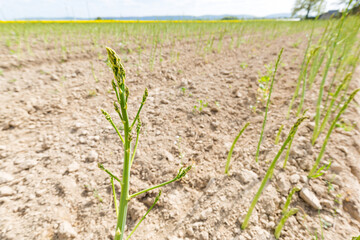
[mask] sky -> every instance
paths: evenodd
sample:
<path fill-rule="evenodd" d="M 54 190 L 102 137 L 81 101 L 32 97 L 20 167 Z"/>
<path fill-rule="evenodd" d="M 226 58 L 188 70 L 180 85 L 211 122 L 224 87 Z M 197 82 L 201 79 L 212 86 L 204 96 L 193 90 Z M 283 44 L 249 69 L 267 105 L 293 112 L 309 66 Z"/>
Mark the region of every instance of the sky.
<path fill-rule="evenodd" d="M 235 15 L 245 14 L 260 17 L 272 14 L 281 13 L 291 13 L 295 0 L 0 0 L 0 20 L 10 20 L 39 17 L 52 18 L 70 17 L 81 18 L 112 17 L 145 16 L 184 15 L 192 15 L 196 16 L 207 15 L 220 15 L 224 14 Z M 339 0 L 327 0 L 327 10 L 340 8 L 338 4 Z"/>

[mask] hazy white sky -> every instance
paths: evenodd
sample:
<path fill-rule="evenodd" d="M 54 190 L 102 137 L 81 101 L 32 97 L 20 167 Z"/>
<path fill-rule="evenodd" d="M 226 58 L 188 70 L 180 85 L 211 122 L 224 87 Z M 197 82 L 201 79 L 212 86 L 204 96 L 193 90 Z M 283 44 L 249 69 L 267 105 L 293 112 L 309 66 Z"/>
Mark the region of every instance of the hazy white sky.
<path fill-rule="evenodd" d="M 231 14 L 236 15 L 244 14 L 258 16 L 264 16 L 277 13 L 290 13 L 295 0 L 0 0 L 0 20 L 9 20 L 22 18 L 39 17 L 66 17 L 91 18 L 111 16 L 113 17 L 136 16 L 171 15 L 193 15 L 197 16 L 210 14 L 212 15 Z M 327 9 L 337 9 L 339 0 L 327 0 Z"/>

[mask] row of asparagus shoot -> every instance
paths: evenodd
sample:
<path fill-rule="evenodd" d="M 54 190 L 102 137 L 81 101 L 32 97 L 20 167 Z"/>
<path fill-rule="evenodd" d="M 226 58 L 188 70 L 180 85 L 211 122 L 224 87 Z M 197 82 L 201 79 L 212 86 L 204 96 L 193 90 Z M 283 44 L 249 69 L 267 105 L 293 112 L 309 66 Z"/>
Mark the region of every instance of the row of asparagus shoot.
<path fill-rule="evenodd" d="M 328 22 L 317 44 L 312 45 L 312 40 L 314 31 L 313 27 L 308 41 L 296 88 L 288 110 L 287 118 L 289 118 L 294 102 L 298 96 L 301 83 L 302 83 L 302 94 L 296 115 L 299 116 L 304 102 L 306 90 L 311 90 L 312 86 L 319 71 L 323 69 L 322 77 L 319 88 L 314 120 L 315 124 L 311 141 L 314 146 L 320 134 L 324 131 L 330 120 L 330 116 L 338 111 L 335 118 L 330 122 L 330 126 L 324 140 L 319 154 L 313 166 L 308 175 L 309 179 L 321 176 L 330 166 L 331 162 L 327 165 L 319 167 L 322 158 L 328 141 L 333 130 L 340 119 L 341 115 L 359 90 L 355 90 L 346 100 L 346 96 L 352 76 L 359 59 L 358 53 L 360 53 L 360 44 L 356 44 L 358 38 L 357 37 L 360 28 L 359 19 L 350 18 L 347 30 L 345 24 L 349 11 L 348 11 L 351 1 L 340 20 L 336 22 L 332 21 Z M 328 77 L 330 69 L 335 64 L 335 72 L 329 83 L 328 93 L 324 103 L 324 88 L 329 79 Z M 284 168 L 289 155 L 289 147 L 284 162 Z M 326 66 L 321 67 L 324 61 Z"/>
<path fill-rule="evenodd" d="M 259 188 L 252 201 L 245 218 L 242 223 L 241 228 L 244 229 L 248 226 L 250 218 L 255 207 L 264 189 L 268 182 L 272 177 L 277 163 L 282 153 L 290 143 L 294 137 L 300 124 L 309 117 L 303 116 L 298 119 L 293 126 L 290 131 L 287 138 L 282 145 L 277 154 L 271 163 Z M 259 150 L 261 143 L 265 127 L 267 116 L 267 112 L 269 107 L 271 95 L 273 87 L 278 66 L 280 62 L 283 49 L 281 49 L 276 62 L 270 86 L 268 98 L 264 116 L 264 120 L 262 126 L 260 137 L 257 147 L 256 156 L 256 162 L 258 162 Z M 298 211 L 297 209 L 293 209 L 287 210 L 290 204 L 291 198 L 295 191 L 299 191 L 296 189 L 291 192 L 284 206 L 283 211 L 283 216 L 279 224 L 275 230 L 275 236 L 278 240 L 281 230 L 285 223 L 287 219 Z M 233 143 L 230 149 L 227 160 L 225 169 L 225 173 L 229 175 L 229 169 L 232 153 L 235 145 L 239 138 L 248 126 L 250 124 L 248 121 L 240 131 Z M 279 141 L 279 137 L 277 137 L 277 141 Z"/>
<path fill-rule="evenodd" d="M 286 139 L 273 160 L 270 165 L 263 179 L 259 188 L 252 201 L 246 216 L 241 226 L 242 229 L 245 229 L 248 225 L 250 218 L 258 200 L 259 200 L 260 196 L 266 185 L 273 175 L 276 164 L 282 153 L 288 145 L 288 149 L 290 149 L 290 143 L 294 138 L 299 126 L 308 117 L 304 116 L 298 119 L 291 129 Z M 333 129 L 335 128 L 335 125 L 340 116 L 345 110 L 360 89 L 356 89 L 355 91 L 351 93 L 346 102 L 334 120 L 329 130 L 323 145 L 317 158 L 315 163 L 308 176 L 312 178 L 318 177 L 324 174 L 323 170 L 329 169 L 331 162 L 326 167 L 325 165 L 318 169 L 318 167 L 320 160 L 323 155 L 325 151 L 326 145 Z M 276 227 L 275 232 L 275 236 L 278 240 L 281 231 L 287 219 L 291 216 L 297 213 L 298 209 L 294 208 L 289 210 L 287 210 L 291 200 L 292 195 L 300 189 L 294 188 L 290 193 L 284 206 L 282 214 L 283 214 L 278 226 Z M 229 164 L 233 148 L 239 137 L 247 126 L 250 124 L 248 122 L 241 131 L 235 140 L 233 145 L 229 153 L 225 171 L 228 175 L 229 168 Z"/>
<path fill-rule="evenodd" d="M 286 163 L 290 153 L 291 145 L 294 139 L 299 126 L 304 120 L 310 117 L 304 116 L 308 110 L 305 110 L 292 127 L 286 139 L 279 150 L 277 154 L 271 163 L 264 177 L 258 190 L 253 199 L 243 222 L 240 228 L 244 229 L 248 226 L 251 215 L 266 185 L 273 175 L 277 162 L 283 152 L 287 147 L 287 152 L 284 161 L 283 168 L 286 168 Z M 331 162 L 330 163 L 319 168 L 320 161 L 325 151 L 326 145 L 335 126 L 341 115 L 346 109 L 357 93 L 360 89 L 355 89 L 349 96 L 332 122 L 318 156 L 313 166 L 308 175 L 309 178 L 316 178 L 322 175 L 330 168 Z M 295 192 L 301 190 L 295 187 L 289 194 L 282 212 L 282 217 L 278 225 L 275 230 L 275 237 L 277 240 L 280 236 L 281 230 L 289 217 L 297 213 L 298 209 L 294 208 L 288 210 L 289 205 L 292 197 Z M 272 78 L 263 121 L 262 127 L 255 157 L 255 161 L 258 162 L 259 151 L 265 127 L 272 89 L 278 64 L 279 64 L 283 50 L 281 49 L 276 62 Z M 225 174 L 229 174 L 230 163 L 234 147 L 238 140 L 250 123 L 248 121 L 236 137 L 229 151 L 225 168 Z M 329 108 L 333 107 L 336 97 L 347 82 L 351 74 L 347 74 L 343 83 L 339 86 L 330 103 Z M 311 58 L 315 55 L 317 49 L 313 50 L 310 50 L 309 57 L 306 58 L 305 69 L 307 69 Z M 306 85 L 306 72 L 300 74 L 301 75 L 299 79 L 303 79 L 303 94 L 302 98 L 304 98 L 304 93 Z M 279 141 L 281 132 L 284 125 L 281 126 L 275 140 L 275 146 Z M 303 99 L 299 108 L 297 114 L 299 114 L 302 107 Z M 325 122 L 330 115 L 326 115 L 324 120 Z"/>
<path fill-rule="evenodd" d="M 315 145 L 318 138 L 324 130 L 329 121 L 329 116 L 337 110 L 341 108 L 341 104 L 345 102 L 345 97 L 354 71 L 358 61 L 359 61 L 360 47 L 357 36 L 360 28 L 359 18 L 347 18 L 349 11 L 348 11 L 351 1 L 339 21 L 328 21 L 325 28 L 316 44 L 312 43 L 314 32 L 315 22 L 308 40 L 299 76 L 293 97 L 290 103 L 287 116 L 288 119 L 295 102 L 299 95 L 300 87 L 302 84 L 302 92 L 300 101 L 296 115 L 301 115 L 301 111 L 305 98 L 306 90 L 311 90 L 317 74 L 322 71 L 315 112 L 315 124 L 312 136 L 312 144 Z M 335 66 L 335 72 L 330 80 L 329 76 L 331 66 Z M 328 86 L 327 95 L 324 102 L 324 86 Z M 336 104 L 340 96 L 340 103 Z M 344 22 L 348 19 L 348 25 Z"/>

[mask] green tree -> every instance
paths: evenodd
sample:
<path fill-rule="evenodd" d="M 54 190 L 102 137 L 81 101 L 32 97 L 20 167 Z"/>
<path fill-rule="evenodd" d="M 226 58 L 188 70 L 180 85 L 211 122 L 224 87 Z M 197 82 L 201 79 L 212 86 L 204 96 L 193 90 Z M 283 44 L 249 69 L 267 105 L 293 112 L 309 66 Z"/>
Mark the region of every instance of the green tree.
<path fill-rule="evenodd" d="M 306 12 L 306 14 L 304 18 L 307 19 L 309 18 L 309 14 L 313 12 L 320 13 L 324 8 L 324 0 L 296 0 L 294 7 L 292 11 L 292 16 L 304 11 Z"/>

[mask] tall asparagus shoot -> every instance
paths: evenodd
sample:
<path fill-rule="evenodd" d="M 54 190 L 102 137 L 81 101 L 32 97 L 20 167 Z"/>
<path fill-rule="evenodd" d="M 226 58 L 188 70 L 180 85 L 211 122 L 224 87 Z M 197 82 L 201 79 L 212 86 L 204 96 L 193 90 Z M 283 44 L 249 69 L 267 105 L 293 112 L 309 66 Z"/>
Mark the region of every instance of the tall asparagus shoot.
<path fill-rule="evenodd" d="M 145 91 L 139 108 L 132 122 L 129 120 L 128 109 L 128 104 L 129 90 L 125 82 L 125 70 L 120 59 L 112 48 L 107 48 L 108 57 L 114 76 L 115 80 L 112 81 L 112 86 L 116 96 L 116 101 L 114 103 L 114 108 L 118 115 L 123 125 L 124 137 L 121 133 L 109 114 L 105 111 L 101 110 L 107 120 L 108 120 L 115 130 L 124 146 L 124 153 L 123 174 L 121 180 L 108 170 L 104 168 L 102 164 L 99 164 L 99 168 L 103 170 L 110 175 L 113 193 L 115 209 L 117 214 L 117 223 L 115 231 L 115 240 L 123 240 L 127 215 L 128 204 L 130 199 L 148 191 L 158 188 L 178 180 L 185 176 L 187 172 L 191 169 L 191 166 L 185 168 L 181 168 L 175 178 L 166 182 L 149 188 L 133 194 L 129 195 L 130 170 L 132 165 L 137 147 L 141 128 L 140 113 L 144 104 L 145 104 L 148 94 L 147 88 Z M 120 204 L 117 203 L 114 179 L 121 184 Z M 131 153 L 132 130 L 137 122 L 136 131 L 136 142 L 133 150 Z M 155 200 L 154 204 L 146 213 L 139 223 L 140 224 L 159 199 L 160 194 Z M 138 226 L 137 224 L 135 228 L 130 234 L 129 238 Z"/>
<path fill-rule="evenodd" d="M 279 239 L 280 237 L 281 231 L 283 227 L 285 224 L 285 223 L 289 217 L 297 213 L 298 211 L 298 209 L 297 208 L 293 208 L 291 209 L 285 213 L 283 215 L 280 221 L 275 230 L 275 233 L 274 234 L 276 239 Z"/>
<path fill-rule="evenodd" d="M 282 212 L 282 217 L 279 223 L 275 229 L 275 230 L 274 234 L 276 239 L 279 239 L 281 232 L 282 229 L 285 224 L 285 223 L 289 217 L 297 213 L 298 211 L 298 209 L 297 208 L 293 208 L 289 210 L 288 209 L 289 206 L 293 195 L 295 192 L 300 191 L 300 189 L 296 187 L 294 187 L 289 194 L 284 205 Z"/>
<path fill-rule="evenodd" d="M 227 159 L 225 170 L 225 174 L 228 174 L 229 169 L 230 165 L 230 162 L 234 147 L 235 147 L 235 145 L 239 138 L 248 126 L 251 123 L 247 122 L 243 128 L 242 128 L 237 136 L 234 141 L 230 149 Z"/>
<path fill-rule="evenodd" d="M 324 130 L 330 116 L 333 110 L 333 107 L 337 99 L 339 94 L 344 88 L 347 82 L 351 79 L 352 73 L 348 73 L 345 77 L 343 81 L 337 88 L 335 92 L 332 97 L 330 104 L 327 108 L 327 110 L 322 122 L 319 130 L 317 133 L 316 138 L 320 135 L 323 130 Z"/>
<path fill-rule="evenodd" d="M 294 187 L 289 194 L 284 205 L 282 212 L 282 214 L 285 214 L 288 210 L 288 208 L 290 204 L 292 197 L 294 193 L 300 191 L 300 189 L 296 187 Z"/>
<path fill-rule="evenodd" d="M 316 76 L 325 58 L 328 47 L 328 43 L 327 45 L 326 40 L 327 39 L 332 30 L 331 21 L 328 21 L 328 22 L 324 30 L 320 39 L 317 44 L 318 47 L 326 49 L 323 51 L 319 51 L 315 54 L 310 71 L 309 78 L 309 89 L 311 89 Z M 324 48 L 323 44 L 325 40 L 325 46 Z"/>
<path fill-rule="evenodd" d="M 292 138 L 294 137 L 299 126 L 304 120 L 308 118 L 309 117 L 300 117 L 296 122 L 291 129 L 285 141 L 278 152 L 268 169 L 258 191 L 254 197 L 243 223 L 242 224 L 241 228 L 244 229 L 247 227 L 249 221 L 256 204 L 269 179 L 271 178 L 277 162 L 282 153 Z"/>
<path fill-rule="evenodd" d="M 301 67 L 300 72 L 294 94 L 291 100 L 286 118 L 288 119 L 290 117 L 290 113 L 292 109 L 292 107 L 295 101 L 298 96 L 302 80 L 306 71 L 305 66 L 308 67 L 308 62 L 306 65 L 306 61 L 307 57 L 310 47 L 314 30 L 314 25 L 313 25 L 311 33 L 309 37 L 306 49 L 304 55 Z"/>
<path fill-rule="evenodd" d="M 269 93 L 266 106 L 264 118 L 262 126 L 262 131 L 261 129 L 260 138 L 257 147 L 257 148 L 255 159 L 257 163 L 258 161 L 259 155 L 261 143 L 262 143 L 263 135 L 266 123 L 268 110 L 270 103 L 271 95 L 275 78 L 275 77 L 280 60 L 284 49 L 282 48 L 279 53 L 278 56 L 275 66 L 275 70 L 274 70 L 270 86 Z"/>
<path fill-rule="evenodd" d="M 290 140 L 290 141 L 288 145 L 288 146 L 284 160 L 283 167 L 285 170 L 287 162 L 289 157 L 292 144 L 293 143 L 294 137 Z M 307 110 L 306 109 L 303 113 L 303 116 L 306 114 Z"/>
<path fill-rule="evenodd" d="M 305 95 L 307 84 L 307 71 L 311 60 L 316 53 L 319 49 L 318 46 L 317 48 L 311 49 L 307 57 L 307 59 L 304 71 L 302 76 L 303 78 L 302 94 L 301 97 L 297 112 L 297 116 L 299 116 L 301 113 L 303 106 L 304 101 L 305 99 Z"/>
<path fill-rule="evenodd" d="M 279 129 L 275 139 L 275 143 L 273 144 L 277 145 L 279 142 L 282 130 L 284 126 L 283 124 L 282 124 Z"/>

